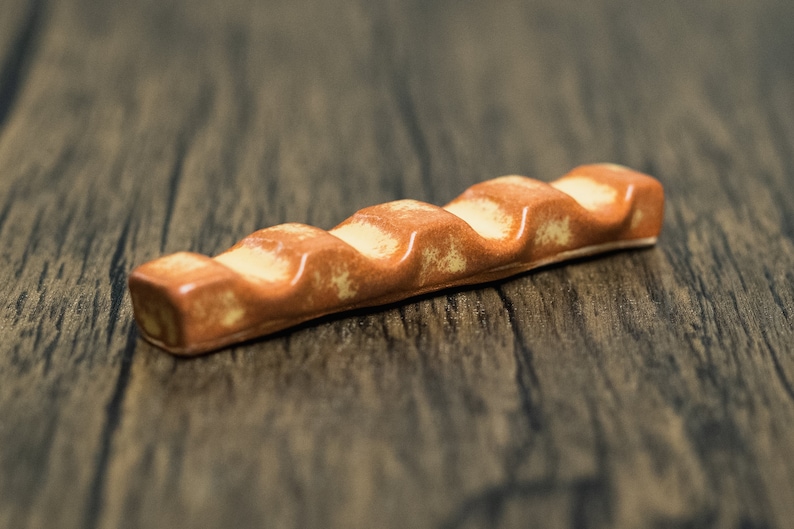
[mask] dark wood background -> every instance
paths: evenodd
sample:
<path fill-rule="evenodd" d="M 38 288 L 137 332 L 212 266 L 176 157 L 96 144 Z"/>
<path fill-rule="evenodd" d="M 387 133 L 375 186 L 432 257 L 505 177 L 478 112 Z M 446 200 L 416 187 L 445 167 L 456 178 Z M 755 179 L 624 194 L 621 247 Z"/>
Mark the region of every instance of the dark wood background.
<path fill-rule="evenodd" d="M 751 529 L 794 527 L 794 3 L 787 0 L 405 1 L 79 0 L 0 1 L 0 528 L 201 527 L 394 528 L 557 527 L 707 527 Z M 442 204 L 475 182 L 512 172 L 552 181 L 579 163 L 615 161 L 657 176 L 667 188 L 665 229 L 657 247 L 554 267 L 505 281 L 323 321 L 194 360 L 177 360 L 138 339 L 125 281 L 135 265 L 180 249 L 215 254 L 256 229 L 291 220 L 329 228 L 363 206 L 406 197 Z"/>

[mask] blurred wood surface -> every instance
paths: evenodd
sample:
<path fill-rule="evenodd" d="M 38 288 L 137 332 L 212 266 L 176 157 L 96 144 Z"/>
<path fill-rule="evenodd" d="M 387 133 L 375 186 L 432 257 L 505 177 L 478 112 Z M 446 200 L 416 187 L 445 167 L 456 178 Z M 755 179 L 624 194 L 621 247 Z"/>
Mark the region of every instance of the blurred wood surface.
<path fill-rule="evenodd" d="M 0 0 L 0 528 L 284 527 L 306 528 L 645 527 L 785 528 L 794 524 L 794 4 L 783 0 L 597 0 L 477 1 L 156 0 Z M 134 326 L 125 280 L 133 266 L 179 249 L 215 254 L 256 229 L 293 220 L 328 229 L 361 207 L 404 197 L 442 204 L 476 182 L 511 172 L 551 181 L 578 164 L 598 161 L 624 164 L 657 176 L 667 190 L 666 224 L 658 246 L 550 268 L 493 284 L 323 320 L 269 338 L 191 360 L 179 360 L 140 341 Z"/>

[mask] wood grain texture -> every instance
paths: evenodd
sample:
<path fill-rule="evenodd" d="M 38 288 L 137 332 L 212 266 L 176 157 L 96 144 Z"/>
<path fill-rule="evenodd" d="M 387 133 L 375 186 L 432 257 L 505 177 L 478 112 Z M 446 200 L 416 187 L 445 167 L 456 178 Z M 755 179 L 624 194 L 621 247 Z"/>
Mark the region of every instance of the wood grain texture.
<path fill-rule="evenodd" d="M 131 2 L 2 0 L 0 39 L 0 527 L 554 527 L 789 527 L 794 516 L 794 28 L 794 7 L 784 0 L 673 2 L 630 1 L 362 2 L 271 1 Z M 576 165 L 595 161 L 619 162 L 657 176 L 667 188 L 666 223 L 657 248 L 552 268 L 491 285 L 334 318 L 195 360 L 177 360 L 140 341 L 134 328 L 124 282 L 133 265 L 182 249 L 213 255 L 259 227 L 295 220 L 328 229 L 360 207 L 408 197 L 441 204 L 475 182 L 510 172 L 550 180 Z"/>

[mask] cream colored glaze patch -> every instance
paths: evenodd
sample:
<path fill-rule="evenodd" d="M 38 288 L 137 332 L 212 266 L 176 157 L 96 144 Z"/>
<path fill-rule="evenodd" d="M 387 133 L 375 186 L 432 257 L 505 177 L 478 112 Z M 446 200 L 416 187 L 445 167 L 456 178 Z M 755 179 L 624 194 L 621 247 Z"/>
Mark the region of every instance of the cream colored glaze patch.
<path fill-rule="evenodd" d="M 228 290 L 217 296 L 213 303 L 217 306 L 221 313 L 220 321 L 223 326 L 228 327 L 232 327 L 245 316 L 245 310 L 240 304 L 233 291 Z"/>
<path fill-rule="evenodd" d="M 444 253 L 440 248 L 433 247 L 427 248 L 422 252 L 421 276 L 423 281 L 429 273 L 436 271 L 448 274 L 452 274 L 465 271 L 467 267 L 467 262 L 464 255 L 460 252 L 454 240 L 450 240 L 450 244 Z"/>
<path fill-rule="evenodd" d="M 207 265 L 206 257 L 184 252 L 179 252 L 161 258 L 156 261 L 158 268 L 166 272 L 176 272 L 182 275 L 189 272 Z"/>
<path fill-rule="evenodd" d="M 231 327 L 241 319 L 245 314 L 244 309 L 240 308 L 235 308 L 227 311 L 221 321 L 224 326 Z"/>
<path fill-rule="evenodd" d="M 289 280 L 290 262 L 269 251 L 243 246 L 224 253 L 213 259 L 241 274 L 267 281 L 274 282 Z"/>
<path fill-rule="evenodd" d="M 536 233 L 535 240 L 536 244 L 542 245 L 551 244 L 562 246 L 568 245 L 572 237 L 570 226 L 570 217 L 565 217 L 564 219 L 552 220 L 548 221 L 539 228 Z"/>
<path fill-rule="evenodd" d="M 304 240 L 317 235 L 318 229 L 304 224 L 296 223 L 287 223 L 267 228 L 266 231 L 287 234 L 291 237 L 297 240 Z"/>
<path fill-rule="evenodd" d="M 599 183 L 587 177 L 571 176 L 549 184 L 553 187 L 569 195 L 581 205 L 588 210 L 594 210 L 611 205 L 617 200 L 617 190 L 611 186 Z"/>
<path fill-rule="evenodd" d="M 632 216 L 630 227 L 631 229 L 635 229 L 639 226 L 643 219 L 644 215 L 642 210 L 638 209 L 637 209 Z"/>
<path fill-rule="evenodd" d="M 410 199 L 405 199 L 386 203 L 380 206 L 394 212 L 422 212 L 420 211 L 435 212 L 439 207 L 419 201 Z"/>
<path fill-rule="evenodd" d="M 506 239 L 510 234 L 513 223 L 513 219 L 494 201 L 483 198 L 458 200 L 444 207 L 444 209 L 461 218 L 475 230 L 481 236 L 488 239 Z"/>
<path fill-rule="evenodd" d="M 357 291 L 352 281 L 351 282 L 349 271 L 345 269 L 342 271 L 334 274 L 331 278 L 331 283 L 334 287 L 340 300 L 347 300 L 354 297 L 356 295 Z"/>
<path fill-rule="evenodd" d="M 490 181 L 491 183 L 520 185 L 524 187 L 533 188 L 544 187 L 548 184 L 523 176 L 517 175 L 508 175 L 506 176 L 499 177 Z"/>
<path fill-rule="evenodd" d="M 141 325 L 146 333 L 169 344 L 175 344 L 177 339 L 177 331 L 172 311 L 169 308 L 156 305 L 153 306 L 149 305 L 139 311 Z"/>
<path fill-rule="evenodd" d="M 372 258 L 386 258 L 392 256 L 398 249 L 398 240 L 374 225 L 360 221 L 354 221 L 329 231 L 333 235 L 347 243 L 366 256 Z"/>

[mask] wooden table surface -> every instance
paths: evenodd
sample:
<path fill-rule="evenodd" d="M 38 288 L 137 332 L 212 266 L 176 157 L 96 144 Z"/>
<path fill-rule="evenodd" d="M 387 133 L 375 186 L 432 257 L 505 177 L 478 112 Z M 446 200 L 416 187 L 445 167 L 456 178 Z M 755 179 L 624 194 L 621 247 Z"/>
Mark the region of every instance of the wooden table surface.
<path fill-rule="evenodd" d="M 787 0 L 430 1 L 210 0 L 195 1 L 1 0 L 0 16 L 0 528 L 292 527 L 299 528 L 653 527 L 782 528 L 794 525 L 794 3 Z M 657 176 L 667 189 L 666 221 L 657 247 L 557 266 L 485 286 L 448 292 L 380 309 L 334 317 L 197 359 L 177 359 L 140 340 L 125 283 L 132 267 L 169 252 L 188 250 L 214 255 L 257 228 L 294 220 L 328 229 L 361 207 L 406 197 L 442 204 L 476 182 L 512 172 L 550 181 L 578 164 L 614 161 Z"/>

